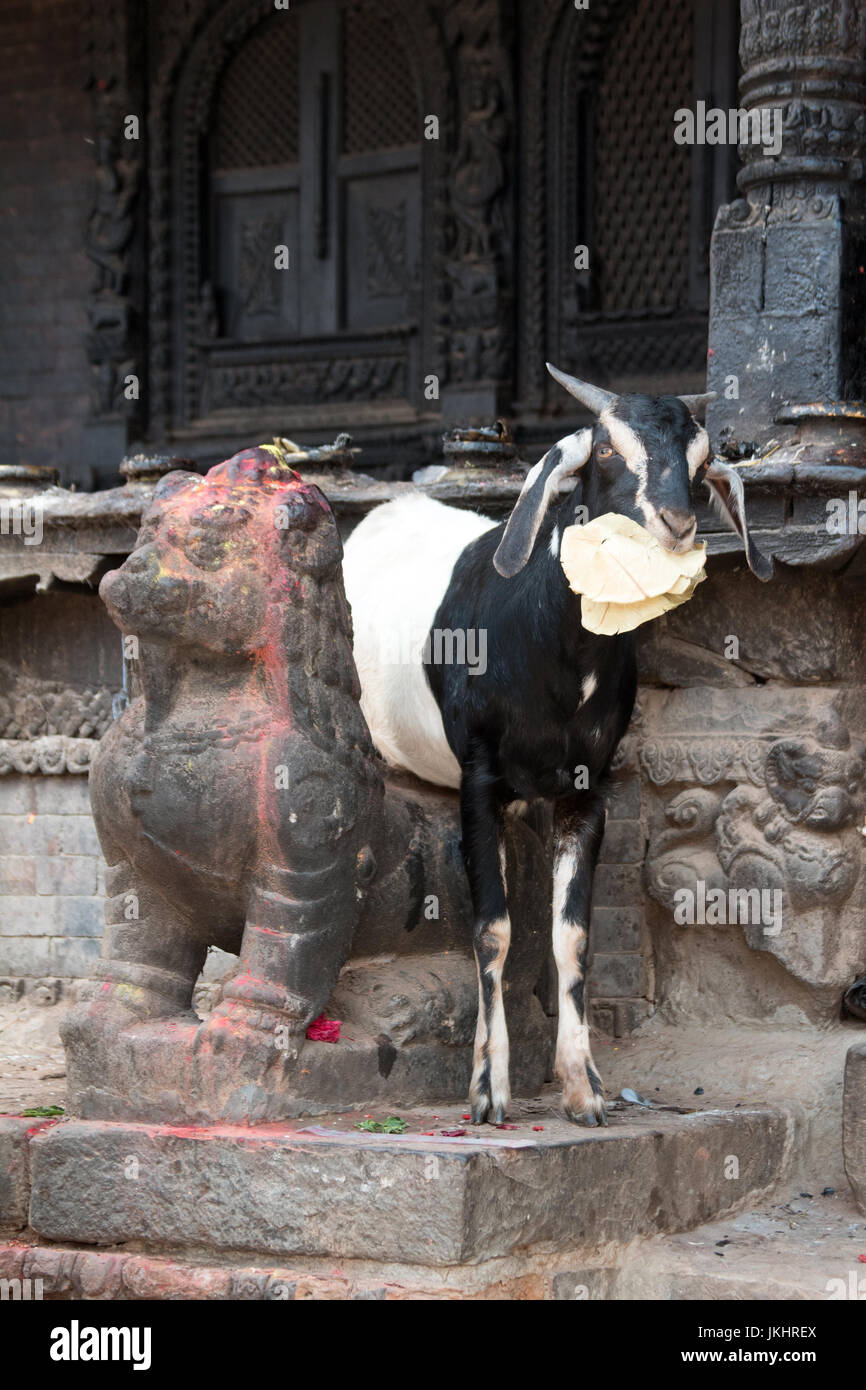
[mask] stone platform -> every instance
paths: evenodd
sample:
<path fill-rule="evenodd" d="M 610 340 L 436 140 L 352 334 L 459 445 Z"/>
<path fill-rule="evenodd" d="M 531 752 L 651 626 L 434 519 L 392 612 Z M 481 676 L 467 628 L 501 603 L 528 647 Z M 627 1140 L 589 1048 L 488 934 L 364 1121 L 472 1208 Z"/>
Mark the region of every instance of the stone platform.
<path fill-rule="evenodd" d="M 134 1290 L 184 1267 L 176 1289 L 152 1297 L 284 1297 L 269 1291 L 275 1283 L 307 1283 L 323 1297 L 384 1297 L 391 1286 L 410 1297 L 575 1297 L 575 1293 L 551 1293 L 556 1279 L 580 1283 L 579 1271 L 614 1266 L 623 1247 L 636 1238 L 686 1230 L 759 1200 L 783 1177 L 789 1149 L 789 1122 L 782 1113 L 763 1107 L 684 1113 L 677 1109 L 616 1108 L 608 1130 L 581 1131 L 558 1117 L 546 1098 L 515 1104 L 514 1130 L 472 1129 L 455 1109 L 402 1112 L 410 1130 L 399 1136 L 359 1132 L 357 1112 L 252 1128 L 217 1126 L 205 1128 L 74 1120 L 48 1124 L 10 1117 L 0 1120 L 3 1226 L 11 1241 L 0 1253 L 0 1271 L 25 1260 L 33 1278 L 41 1270 L 58 1296 L 85 1296 L 88 1279 L 97 1297 L 148 1297 Z M 337 1267 L 339 1288 L 323 1291 Z M 248 1277 L 259 1293 L 237 1292 Z"/>
<path fill-rule="evenodd" d="M 866 1042 L 860 1042 L 849 1050 L 846 1062 L 843 1119 L 843 1146 L 846 1174 L 860 1211 L 866 1214 Z"/>

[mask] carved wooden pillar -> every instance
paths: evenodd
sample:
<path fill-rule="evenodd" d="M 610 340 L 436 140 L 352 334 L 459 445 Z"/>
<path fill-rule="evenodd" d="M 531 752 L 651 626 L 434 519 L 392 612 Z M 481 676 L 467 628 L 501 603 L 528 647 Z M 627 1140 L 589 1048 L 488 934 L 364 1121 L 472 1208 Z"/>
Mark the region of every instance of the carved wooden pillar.
<path fill-rule="evenodd" d="M 83 438 L 83 454 L 76 481 L 90 487 L 94 481 L 116 481 L 117 471 L 138 422 L 143 381 L 141 345 L 142 254 L 138 209 L 145 131 L 142 83 L 142 46 L 143 18 L 140 0 L 90 0 L 85 18 L 85 48 L 88 87 L 92 95 L 94 168 L 89 214 L 85 234 L 85 250 L 95 269 L 88 304 L 87 354 L 91 367 L 91 407 Z"/>
<path fill-rule="evenodd" d="M 442 394 L 444 420 L 488 422 L 509 406 L 513 371 L 514 160 L 515 152 L 512 0 L 450 0 L 442 18 L 451 56 L 453 89 L 456 95 L 450 157 L 444 294 L 447 306 L 443 347 L 446 384 Z"/>
<path fill-rule="evenodd" d="M 741 0 L 741 105 L 748 110 L 778 112 L 782 134 L 780 153 L 767 153 L 761 145 L 740 145 L 739 199 L 719 210 L 712 243 L 709 386 L 721 395 L 708 415 L 712 435 L 728 425 L 737 438 L 766 440 L 770 433 L 782 437 L 788 424 L 811 420 L 819 435 L 821 419 L 855 419 L 852 403 L 866 396 L 866 354 L 863 350 L 863 324 L 866 319 L 866 224 L 864 186 L 866 143 L 866 11 L 857 0 L 828 0 L 820 4 L 789 0 Z"/>

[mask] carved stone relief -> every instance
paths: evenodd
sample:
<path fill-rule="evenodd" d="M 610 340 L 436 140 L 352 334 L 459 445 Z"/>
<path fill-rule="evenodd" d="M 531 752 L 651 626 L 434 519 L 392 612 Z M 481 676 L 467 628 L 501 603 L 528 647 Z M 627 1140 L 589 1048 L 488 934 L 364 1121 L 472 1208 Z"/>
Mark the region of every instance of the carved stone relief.
<path fill-rule="evenodd" d="M 40 681 L 20 676 L 5 692 L 0 692 L 0 740 L 32 740 L 47 736 L 63 736 L 74 739 L 96 739 L 106 732 L 112 720 L 112 691 L 107 687 L 90 687 L 82 690 L 64 686 L 59 682 Z"/>
<path fill-rule="evenodd" d="M 660 804 L 663 814 L 654 816 L 645 868 L 650 894 L 674 916 L 682 891 L 726 895 L 758 892 L 777 895 L 781 918 L 771 931 L 765 921 L 725 915 L 720 895 L 714 900 L 722 915 L 706 916 L 708 926 L 742 922 L 750 947 L 771 951 L 796 978 L 818 985 L 850 981 L 850 970 L 839 916 L 858 884 L 863 850 L 861 830 L 866 788 L 866 747 L 834 718 L 810 729 L 776 738 L 709 737 L 694 739 L 657 739 L 642 746 L 640 764 L 649 785 L 670 792 L 678 782 L 688 784 Z"/>

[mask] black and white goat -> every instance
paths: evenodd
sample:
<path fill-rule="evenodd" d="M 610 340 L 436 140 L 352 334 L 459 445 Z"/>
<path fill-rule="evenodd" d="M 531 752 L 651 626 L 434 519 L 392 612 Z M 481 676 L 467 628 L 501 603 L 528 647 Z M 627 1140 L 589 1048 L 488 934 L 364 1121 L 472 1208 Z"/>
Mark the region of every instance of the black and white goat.
<path fill-rule="evenodd" d="M 560 538 L 568 525 L 614 511 L 645 525 L 671 552 L 692 548 L 696 524 L 689 488 L 702 479 L 743 541 L 749 566 L 760 579 L 769 579 L 773 568 L 748 537 L 741 478 L 732 468 L 709 459 L 708 434 L 694 417 L 711 397 L 615 396 L 549 368 L 553 376 L 597 417 L 595 425 L 563 438 L 530 470 L 507 525 L 411 493 L 370 513 L 345 546 L 344 577 L 352 610 L 363 707 L 374 741 L 386 760 L 432 782 L 460 788 L 463 853 L 474 907 L 473 940 L 479 976 L 479 1006 L 470 1097 L 473 1121 L 502 1121 L 509 1102 L 509 1052 L 501 980 L 511 938 L 500 831 L 505 808 L 542 799 L 552 803 L 554 829 L 553 946 L 560 987 L 556 1066 L 568 1117 L 590 1125 L 606 1122 L 602 1086 L 592 1060 L 585 1012 L 584 987 L 592 879 L 604 827 L 604 788 L 611 761 L 632 714 L 637 682 L 633 635 L 597 636 L 581 627 L 579 598 L 570 590 L 559 560 Z M 476 637 L 475 662 L 438 660 L 430 632 Z"/>

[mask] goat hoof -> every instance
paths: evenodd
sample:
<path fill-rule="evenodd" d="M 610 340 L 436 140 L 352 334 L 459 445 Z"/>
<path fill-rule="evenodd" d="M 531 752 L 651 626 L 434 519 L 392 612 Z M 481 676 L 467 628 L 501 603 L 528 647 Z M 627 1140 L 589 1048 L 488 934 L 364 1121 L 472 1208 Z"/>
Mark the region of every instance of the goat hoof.
<path fill-rule="evenodd" d="M 564 1107 L 566 1118 L 573 1123 L 590 1128 L 599 1127 L 607 1127 L 608 1121 L 606 1108 L 600 1096 L 594 1096 L 592 1102 L 583 1109 L 566 1103 Z"/>
<path fill-rule="evenodd" d="M 470 1103 L 471 1123 L 476 1124 L 488 1123 L 493 1124 L 500 1124 L 505 1121 L 507 1114 L 507 1102 L 497 1102 L 484 1097 Z"/>

